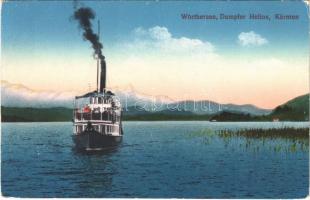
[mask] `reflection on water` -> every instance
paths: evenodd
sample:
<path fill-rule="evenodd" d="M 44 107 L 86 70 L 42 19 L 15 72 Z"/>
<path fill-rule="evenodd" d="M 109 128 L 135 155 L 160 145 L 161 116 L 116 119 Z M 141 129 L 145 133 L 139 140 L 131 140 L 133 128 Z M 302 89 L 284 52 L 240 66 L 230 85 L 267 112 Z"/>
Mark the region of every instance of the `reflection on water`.
<path fill-rule="evenodd" d="M 73 187 L 77 188 L 77 192 L 76 197 L 89 197 L 89 192 L 92 191 L 93 193 L 92 197 L 102 197 L 104 193 L 98 193 L 95 191 L 108 191 L 113 190 L 112 185 L 113 177 L 117 172 L 117 168 L 114 164 L 111 156 L 118 153 L 121 143 L 120 145 L 102 150 L 98 151 L 82 151 L 77 149 L 73 147 L 72 149 L 75 159 L 80 163 L 79 167 L 84 171 L 80 175 L 80 179 L 73 183 Z"/>
<path fill-rule="evenodd" d="M 72 123 L 2 123 L 2 157 L 1 170 L 2 192 L 3 196 L 26 197 L 104 197 L 203 198 L 301 198 L 307 196 L 309 184 L 309 143 L 307 134 L 299 137 L 290 135 L 299 131 L 286 129 L 287 134 L 280 135 L 279 130 L 288 127 L 297 129 L 310 127 L 308 123 L 221 123 L 199 122 L 124 122 L 124 129 L 125 133 L 122 144 L 118 148 L 108 151 L 92 153 L 78 152 L 72 149 L 74 145 L 71 139 Z M 272 138 L 267 130 L 273 130 Z M 256 135 L 262 132 L 266 135 Z M 249 133 L 249 129 L 256 130 Z"/>
<path fill-rule="evenodd" d="M 87 197 L 89 192 L 90 191 L 103 190 L 101 189 L 107 190 L 111 190 L 113 175 L 117 173 L 117 168 L 114 167 L 113 164 L 109 158 L 112 152 L 96 152 L 98 153 L 90 155 L 89 153 L 84 155 L 79 155 L 77 159 L 80 159 L 81 164 L 79 166 L 84 172 L 80 174 L 80 178 L 73 182 L 73 187 L 78 191 L 77 196 L 83 197 Z M 94 192 L 95 198 L 97 196 Z"/>
<path fill-rule="evenodd" d="M 100 150 L 94 150 L 88 151 L 90 150 L 86 151 L 88 150 L 79 149 L 74 146 L 72 147 L 72 151 L 73 151 L 75 155 L 107 155 L 117 152 L 121 145 L 116 145 L 118 146 L 115 146 L 107 148 Z"/>

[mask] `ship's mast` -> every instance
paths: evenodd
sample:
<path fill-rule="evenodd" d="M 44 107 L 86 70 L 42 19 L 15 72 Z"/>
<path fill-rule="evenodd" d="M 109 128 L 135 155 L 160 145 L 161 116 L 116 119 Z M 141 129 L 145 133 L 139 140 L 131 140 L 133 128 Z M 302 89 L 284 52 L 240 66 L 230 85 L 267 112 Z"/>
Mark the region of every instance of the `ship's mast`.
<path fill-rule="evenodd" d="M 97 56 L 97 91 L 99 94 L 99 84 L 98 80 L 99 78 L 98 79 L 99 73 L 99 67 L 100 61 L 99 63 L 99 59 Z"/>
<path fill-rule="evenodd" d="M 99 90 L 99 74 L 100 60 L 99 55 L 97 55 L 97 93 L 101 92 Z M 98 39 L 99 41 L 100 33 L 100 22 L 98 19 Z"/>

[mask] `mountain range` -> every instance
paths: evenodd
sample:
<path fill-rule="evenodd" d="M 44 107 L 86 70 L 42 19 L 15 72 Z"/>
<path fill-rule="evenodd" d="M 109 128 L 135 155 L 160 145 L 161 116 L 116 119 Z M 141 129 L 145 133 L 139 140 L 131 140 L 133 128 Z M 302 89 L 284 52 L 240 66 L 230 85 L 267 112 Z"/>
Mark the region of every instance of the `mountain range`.
<path fill-rule="evenodd" d="M 295 98 L 277 107 L 270 113 L 266 115 L 251 115 L 246 113 L 231 111 L 223 111 L 213 114 L 196 114 L 190 111 L 181 110 L 175 111 L 171 110 L 151 111 L 147 111 L 139 107 L 133 106 L 123 110 L 123 120 L 153 121 L 160 120 L 192 120 L 215 121 L 272 121 L 276 120 L 283 121 L 309 121 L 309 93 Z M 63 107 L 41 108 L 8 107 L 1 106 L 1 121 L 6 122 L 31 122 L 60 121 L 70 121 L 72 118 L 72 109 Z"/>
<path fill-rule="evenodd" d="M 190 112 L 193 114 L 202 115 L 211 115 L 217 113 L 223 112 L 223 111 L 244 113 L 256 116 L 257 115 L 264 115 L 268 114 L 273 110 L 260 108 L 254 105 L 248 104 L 242 105 L 232 104 L 222 104 L 210 100 L 196 101 L 191 100 L 183 101 L 175 101 L 166 96 L 159 95 L 153 96 L 136 92 L 134 89 L 124 91 L 118 90 L 114 90 L 115 93 L 119 98 L 123 106 L 125 111 L 129 110 L 136 113 L 143 114 L 146 112 L 152 112 L 152 113 L 169 111 Z M 16 84 L 5 81 L 1 81 L 1 105 L 7 107 L 18 107 L 41 108 L 61 107 L 72 108 L 74 98 L 77 94 L 71 91 L 67 92 L 41 91 L 34 90 L 21 84 Z"/>

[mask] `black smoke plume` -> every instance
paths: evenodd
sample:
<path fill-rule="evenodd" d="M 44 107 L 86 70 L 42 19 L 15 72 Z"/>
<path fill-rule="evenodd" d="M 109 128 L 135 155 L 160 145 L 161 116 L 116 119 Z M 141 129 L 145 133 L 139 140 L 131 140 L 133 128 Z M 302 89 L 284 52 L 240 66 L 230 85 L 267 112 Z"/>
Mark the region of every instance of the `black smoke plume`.
<path fill-rule="evenodd" d="M 99 92 L 103 93 L 105 92 L 106 82 L 106 67 L 105 58 L 102 54 L 102 49 L 103 45 L 101 44 L 99 40 L 99 36 L 93 32 L 92 27 L 91 20 L 95 19 L 95 14 L 91 8 L 86 7 L 82 7 L 77 9 L 77 0 L 74 4 L 75 11 L 73 16 L 79 23 L 80 27 L 84 30 L 83 35 L 84 39 L 85 39 L 91 42 L 94 52 L 98 57 L 100 60 L 101 71 L 100 76 L 100 86 Z"/>
<path fill-rule="evenodd" d="M 95 18 L 95 14 L 91 8 L 86 7 L 82 7 L 77 9 L 76 9 L 73 16 L 79 23 L 80 27 L 84 30 L 83 35 L 84 39 L 85 39 L 91 42 L 94 52 L 100 59 L 104 60 L 104 56 L 102 54 L 102 49 L 103 45 L 101 44 L 99 40 L 99 36 L 93 32 L 92 27 L 91 20 Z"/>

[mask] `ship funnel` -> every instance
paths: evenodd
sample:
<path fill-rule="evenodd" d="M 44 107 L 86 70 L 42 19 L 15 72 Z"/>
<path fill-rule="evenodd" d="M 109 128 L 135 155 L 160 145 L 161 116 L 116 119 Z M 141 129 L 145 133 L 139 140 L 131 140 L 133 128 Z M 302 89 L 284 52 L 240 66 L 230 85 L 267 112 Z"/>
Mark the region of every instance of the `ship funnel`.
<path fill-rule="evenodd" d="M 106 63 L 104 58 L 100 58 L 102 59 L 99 59 L 100 67 L 100 88 L 99 92 L 102 93 L 106 92 L 105 91 L 106 85 Z"/>

